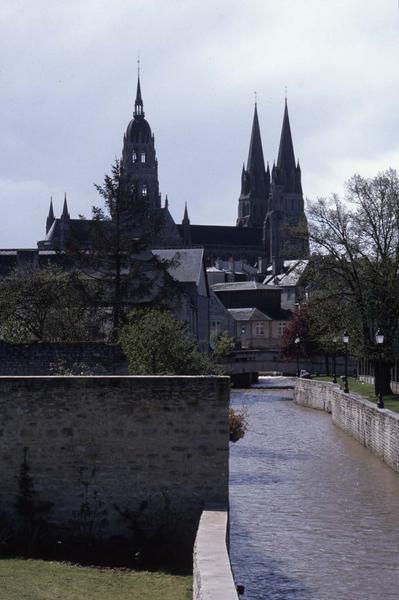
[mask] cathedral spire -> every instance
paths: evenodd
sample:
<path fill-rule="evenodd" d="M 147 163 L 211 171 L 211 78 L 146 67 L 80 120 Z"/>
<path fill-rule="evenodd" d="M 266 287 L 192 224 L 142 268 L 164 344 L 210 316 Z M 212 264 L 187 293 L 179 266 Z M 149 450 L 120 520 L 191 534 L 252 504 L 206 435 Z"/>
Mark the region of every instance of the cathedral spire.
<path fill-rule="evenodd" d="M 134 117 L 144 117 L 143 102 L 141 92 L 140 76 L 140 72 L 139 61 L 138 62 L 138 69 L 137 86 L 135 104 Z"/>
<path fill-rule="evenodd" d="M 52 225 L 55 220 L 53 208 L 52 195 L 50 199 L 50 204 L 49 211 L 46 222 L 46 234 L 48 233 Z"/>
<path fill-rule="evenodd" d="M 295 169 L 295 159 L 293 147 L 289 117 L 288 113 L 287 98 L 285 98 L 285 104 L 283 122 L 281 134 L 279 150 L 277 162 L 277 167 L 284 172 L 288 178 Z"/>
<path fill-rule="evenodd" d="M 61 216 L 61 220 L 65 221 L 70 219 L 69 211 L 68 210 L 66 193 L 65 192 L 64 201 L 62 214 Z"/>
<path fill-rule="evenodd" d="M 188 215 L 187 202 L 185 202 L 185 206 L 184 215 L 182 222 L 183 225 L 186 224 L 190 225 L 190 221 Z"/>
<path fill-rule="evenodd" d="M 254 114 L 252 127 L 250 144 L 247 165 L 247 171 L 250 173 L 260 172 L 263 173 L 265 169 L 262 145 L 257 108 L 257 103 L 255 102 Z"/>

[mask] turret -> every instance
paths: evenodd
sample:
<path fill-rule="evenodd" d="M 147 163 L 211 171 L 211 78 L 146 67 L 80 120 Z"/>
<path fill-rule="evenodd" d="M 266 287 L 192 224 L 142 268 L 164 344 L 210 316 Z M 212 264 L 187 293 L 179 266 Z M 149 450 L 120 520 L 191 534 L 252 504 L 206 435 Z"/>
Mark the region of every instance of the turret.
<path fill-rule="evenodd" d="M 188 215 L 187 203 L 186 201 L 185 206 L 184 214 L 182 222 L 183 234 L 183 241 L 185 246 L 190 246 L 191 244 L 191 240 L 190 221 Z"/>

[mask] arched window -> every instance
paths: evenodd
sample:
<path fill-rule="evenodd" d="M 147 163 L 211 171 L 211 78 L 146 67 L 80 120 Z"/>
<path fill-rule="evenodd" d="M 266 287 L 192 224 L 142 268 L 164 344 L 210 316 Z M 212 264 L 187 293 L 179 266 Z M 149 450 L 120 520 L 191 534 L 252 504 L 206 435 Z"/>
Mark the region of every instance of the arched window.
<path fill-rule="evenodd" d="M 147 184 L 144 183 L 142 186 L 142 196 L 147 196 Z"/>
<path fill-rule="evenodd" d="M 145 163 L 146 161 L 146 157 L 145 152 L 141 152 L 141 163 Z"/>
<path fill-rule="evenodd" d="M 133 150 L 132 157 L 132 161 L 133 163 L 137 162 L 137 154 L 135 150 Z"/>

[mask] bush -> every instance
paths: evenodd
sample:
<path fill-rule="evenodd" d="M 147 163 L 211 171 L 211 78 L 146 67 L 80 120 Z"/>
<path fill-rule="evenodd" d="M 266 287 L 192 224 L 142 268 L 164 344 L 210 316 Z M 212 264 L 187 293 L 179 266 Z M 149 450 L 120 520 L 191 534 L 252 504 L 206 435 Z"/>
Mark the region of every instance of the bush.
<path fill-rule="evenodd" d="M 128 360 L 129 373 L 136 375 L 168 374 L 185 375 L 200 375 L 219 374 L 218 368 L 209 359 L 207 355 L 200 353 L 194 340 L 188 337 L 185 326 L 182 322 L 175 320 L 169 312 L 149 308 L 147 309 L 134 309 L 129 313 L 127 322 L 120 332 L 119 341 Z"/>
<path fill-rule="evenodd" d="M 247 422 L 247 417 L 246 413 L 244 409 L 241 410 L 241 412 L 236 412 L 233 408 L 229 408 L 229 425 L 230 435 L 229 437 L 230 441 L 234 443 L 243 438 L 248 427 Z"/>

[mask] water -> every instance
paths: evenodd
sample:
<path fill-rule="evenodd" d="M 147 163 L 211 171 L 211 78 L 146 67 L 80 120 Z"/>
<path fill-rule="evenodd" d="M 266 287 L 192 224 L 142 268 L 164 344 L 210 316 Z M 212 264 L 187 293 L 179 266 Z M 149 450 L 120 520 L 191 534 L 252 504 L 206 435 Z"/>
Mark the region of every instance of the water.
<path fill-rule="evenodd" d="M 232 404 L 236 407 L 247 407 L 249 430 L 243 440 L 231 446 L 230 471 L 230 505 L 231 513 L 230 552 L 236 582 L 246 586 L 244 600 L 399 600 L 399 476 L 353 439 L 332 424 L 330 415 L 292 404 L 290 391 L 253 389 L 232 392 Z"/>

